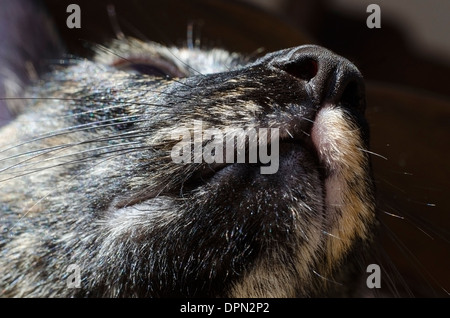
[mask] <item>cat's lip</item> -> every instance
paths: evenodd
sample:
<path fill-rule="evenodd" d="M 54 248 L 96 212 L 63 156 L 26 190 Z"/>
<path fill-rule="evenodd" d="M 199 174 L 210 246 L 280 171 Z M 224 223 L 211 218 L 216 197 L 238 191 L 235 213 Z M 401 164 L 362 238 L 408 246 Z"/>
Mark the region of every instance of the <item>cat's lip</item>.
<path fill-rule="evenodd" d="M 268 167 L 274 164 L 270 162 L 264 164 L 259 161 L 255 163 L 250 163 L 246 162 L 242 163 L 218 163 L 202 164 L 200 168 L 184 183 L 183 188 L 184 190 L 188 190 L 196 188 L 206 183 L 219 178 L 227 177 L 228 174 L 232 174 L 246 170 L 254 170 L 256 174 L 261 174 L 261 167 Z M 308 157 L 313 158 L 314 164 L 316 166 L 320 165 L 317 158 L 317 153 L 311 140 L 306 143 L 306 139 L 301 140 L 297 139 L 281 139 L 279 143 L 279 158 L 275 158 L 279 162 L 285 159 L 292 152 L 304 152 L 308 153 Z M 274 170 L 273 173 L 267 173 L 264 175 L 277 175 L 279 172 Z M 297 165 L 302 163 L 296 162 L 291 163 Z"/>
<path fill-rule="evenodd" d="M 302 148 L 302 151 L 306 151 L 311 154 L 317 159 L 317 149 L 311 137 L 311 131 L 314 121 L 312 120 L 307 120 L 310 122 L 308 126 L 303 126 L 304 130 L 299 130 L 298 126 L 296 123 L 299 119 L 297 118 L 289 123 L 284 124 L 278 127 L 279 134 L 279 138 L 278 142 L 279 146 L 279 155 L 278 162 L 289 147 L 291 145 L 296 145 Z M 247 161 L 248 157 L 248 146 L 247 144 L 246 162 L 241 163 L 235 162 L 228 163 L 224 162 L 202 163 L 190 179 L 199 181 L 205 182 L 224 169 L 233 165 L 241 165 L 243 164 L 252 167 L 262 167 L 270 165 L 270 162 L 265 164 L 260 161 L 260 157 L 257 155 L 257 162 L 251 163 Z M 271 139 L 269 135 L 266 146 L 268 151 L 272 151 Z M 235 153 L 235 158 L 237 157 Z"/>
<path fill-rule="evenodd" d="M 192 175 L 176 186 L 172 188 L 166 188 L 167 184 L 162 184 L 161 186 L 152 188 L 135 196 L 120 198 L 116 198 L 114 206 L 117 208 L 121 208 L 135 205 L 154 198 L 161 196 L 180 197 L 209 183 L 234 182 L 234 177 L 247 173 L 253 174 L 256 179 L 261 172 L 261 167 L 268 166 L 272 164 L 271 162 L 264 164 L 260 162 L 252 163 L 220 163 L 214 162 L 212 163 L 197 163 L 198 167 Z M 307 158 L 310 158 L 308 164 L 317 167 L 319 166 L 317 155 L 312 143 L 303 140 L 288 138 L 290 139 L 281 139 L 279 145 L 279 158 L 276 159 L 285 167 L 286 165 L 302 165 L 307 163 L 295 158 L 303 154 L 307 154 Z M 277 178 L 286 172 L 286 168 L 282 171 L 274 171 L 274 173 L 263 175 L 268 178 L 272 177 Z"/>

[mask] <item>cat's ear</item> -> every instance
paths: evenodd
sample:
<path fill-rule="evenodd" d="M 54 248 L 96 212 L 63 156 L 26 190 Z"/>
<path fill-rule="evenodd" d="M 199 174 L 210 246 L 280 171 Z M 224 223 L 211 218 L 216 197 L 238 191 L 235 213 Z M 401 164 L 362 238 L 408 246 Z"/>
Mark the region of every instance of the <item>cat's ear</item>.
<path fill-rule="evenodd" d="M 31 0 L 2 0 L 0 11 L 0 37 L 1 41 L 0 48 L 0 126 L 4 125 L 22 110 L 24 88 L 31 82 L 38 79 L 41 74 L 49 70 L 52 60 L 61 57 L 64 52 L 64 48 L 59 38 L 55 28 L 41 1 Z"/>

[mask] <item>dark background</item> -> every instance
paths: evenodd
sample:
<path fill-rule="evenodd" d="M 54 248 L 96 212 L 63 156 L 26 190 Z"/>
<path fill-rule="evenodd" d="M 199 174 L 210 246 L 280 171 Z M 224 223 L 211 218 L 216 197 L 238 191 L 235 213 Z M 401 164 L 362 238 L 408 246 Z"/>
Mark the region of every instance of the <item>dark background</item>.
<path fill-rule="evenodd" d="M 384 283 L 393 278 L 407 281 L 407 288 L 398 287 L 408 296 L 447 297 L 450 290 L 450 251 L 449 148 L 450 101 L 448 52 L 433 52 L 438 54 L 429 54 L 419 49 L 425 45 L 420 38 L 408 30 L 406 22 L 388 15 L 383 7 L 383 1 L 371 1 L 381 5 L 382 29 L 368 29 L 366 25 L 367 14 L 364 9 L 348 11 L 331 4 L 336 1 L 312 0 L 296 1 L 283 0 L 267 9 L 267 2 L 254 0 L 252 5 L 236 1 L 203 0 L 181 1 L 141 1 L 137 0 L 75 1 L 47 0 L 48 8 L 58 27 L 59 33 L 66 43 L 68 52 L 75 55 L 87 56 L 92 53 L 89 47 L 94 43 L 102 43 L 115 36 L 112 19 L 106 13 L 107 4 L 114 4 L 117 22 L 125 34 L 170 45 L 186 45 L 187 25 L 193 25 L 194 37 L 200 39 L 203 47 L 219 46 L 234 51 L 256 55 L 275 50 L 307 43 L 321 44 L 350 59 L 360 68 L 366 79 L 368 104 L 367 115 L 371 129 L 371 150 L 386 158 L 372 157 L 378 193 L 379 211 L 383 232 L 382 241 L 387 254 L 401 274 L 390 274 L 382 277 Z M 80 4 L 82 12 L 82 29 L 71 29 L 66 28 L 66 8 L 69 3 Z M 440 6 L 433 5 L 437 19 L 445 17 Z M 414 10 L 404 0 L 405 10 Z M 440 22 L 431 20 L 425 23 Z"/>

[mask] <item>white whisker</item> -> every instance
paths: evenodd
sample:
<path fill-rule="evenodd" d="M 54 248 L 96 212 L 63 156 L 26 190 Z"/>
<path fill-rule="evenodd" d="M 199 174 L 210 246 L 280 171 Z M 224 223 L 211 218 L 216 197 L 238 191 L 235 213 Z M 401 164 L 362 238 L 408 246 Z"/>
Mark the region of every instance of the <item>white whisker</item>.
<path fill-rule="evenodd" d="M 368 150 L 361 148 L 358 147 L 358 150 L 365 152 L 370 154 L 381 158 L 385 160 L 388 160 L 388 158 L 384 156 L 382 156 L 382 155 Z"/>

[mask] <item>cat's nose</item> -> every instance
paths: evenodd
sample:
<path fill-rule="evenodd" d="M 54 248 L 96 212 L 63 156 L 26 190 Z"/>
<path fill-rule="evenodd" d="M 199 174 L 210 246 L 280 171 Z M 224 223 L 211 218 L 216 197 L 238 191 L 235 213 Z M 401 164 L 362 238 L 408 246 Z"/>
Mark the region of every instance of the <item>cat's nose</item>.
<path fill-rule="evenodd" d="M 280 55 L 274 57 L 270 62 L 271 66 L 279 69 L 305 83 L 305 87 L 311 100 L 318 106 L 326 104 L 338 104 L 342 107 L 355 108 L 363 112 L 365 107 L 364 86 L 363 78 L 357 67 L 348 60 L 322 47 L 313 45 L 307 45 L 288 50 L 284 50 Z"/>

